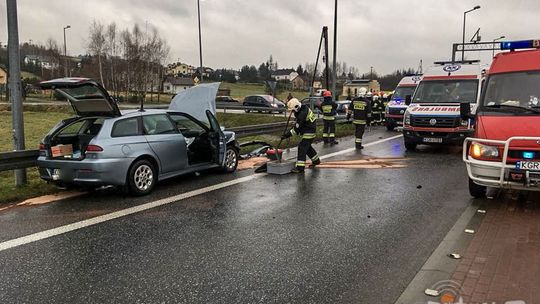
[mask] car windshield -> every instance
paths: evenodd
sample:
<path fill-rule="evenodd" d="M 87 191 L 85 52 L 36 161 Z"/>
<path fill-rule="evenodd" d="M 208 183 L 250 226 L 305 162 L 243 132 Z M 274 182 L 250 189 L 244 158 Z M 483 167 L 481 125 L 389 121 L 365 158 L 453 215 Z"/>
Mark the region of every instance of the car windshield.
<path fill-rule="evenodd" d="M 416 88 L 416 86 L 411 86 L 407 87 L 398 87 L 395 91 L 392 97 L 392 100 L 403 100 L 409 95 L 413 95 Z"/>
<path fill-rule="evenodd" d="M 281 103 L 283 103 L 277 98 L 275 98 L 269 95 L 263 97 L 269 102 L 274 103 L 274 102 L 278 104 Z"/>
<path fill-rule="evenodd" d="M 476 101 L 478 89 L 478 80 L 440 80 L 436 81 L 422 81 L 419 85 L 415 93 L 413 100 L 416 103 L 457 103 L 464 102 L 475 103 Z"/>
<path fill-rule="evenodd" d="M 528 72 L 519 72 L 491 75 L 488 80 L 483 100 L 483 105 L 488 107 L 509 109 L 509 107 L 524 108 L 540 108 L 540 71 L 532 71 Z"/>

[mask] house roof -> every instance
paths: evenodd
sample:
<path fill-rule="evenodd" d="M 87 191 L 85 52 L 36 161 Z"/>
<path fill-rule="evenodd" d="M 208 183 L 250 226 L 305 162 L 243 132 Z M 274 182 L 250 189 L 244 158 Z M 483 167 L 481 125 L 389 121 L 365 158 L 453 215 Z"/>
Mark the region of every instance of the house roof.
<path fill-rule="evenodd" d="M 272 76 L 284 76 L 289 75 L 296 71 L 293 69 L 281 69 L 274 71 L 272 74 Z"/>
<path fill-rule="evenodd" d="M 344 83 L 347 85 L 367 85 L 372 81 L 368 79 L 356 79 L 354 80 L 348 80 Z"/>
<path fill-rule="evenodd" d="M 165 81 L 170 83 L 173 85 L 180 85 L 193 86 L 194 84 L 194 82 L 192 78 L 188 77 L 167 77 Z"/>

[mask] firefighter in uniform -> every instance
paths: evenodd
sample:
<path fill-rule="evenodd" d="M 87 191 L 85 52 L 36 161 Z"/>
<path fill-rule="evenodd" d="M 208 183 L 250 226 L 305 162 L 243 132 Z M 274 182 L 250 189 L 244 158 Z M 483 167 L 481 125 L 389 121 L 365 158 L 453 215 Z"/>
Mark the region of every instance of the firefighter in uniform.
<path fill-rule="evenodd" d="M 383 94 L 382 99 L 382 115 L 383 125 L 386 124 L 386 111 L 389 101 L 388 95 L 387 94 Z"/>
<path fill-rule="evenodd" d="M 283 135 L 282 134 L 282 139 L 286 139 L 294 135 L 299 135 L 303 137 L 298 146 L 298 152 L 296 166 L 292 171 L 294 173 L 303 173 L 306 165 L 306 155 L 310 158 L 313 166 L 319 165 L 321 162 L 317 153 L 312 146 L 312 144 L 316 136 L 316 116 L 308 105 L 302 105 L 295 97 L 287 103 L 288 109 L 294 113 L 296 119 L 294 127 Z"/>
<path fill-rule="evenodd" d="M 372 98 L 372 109 L 373 121 L 374 125 L 378 125 L 382 122 L 381 103 L 381 102 L 378 95 L 373 95 Z"/>
<path fill-rule="evenodd" d="M 371 98 L 367 97 L 367 93 L 364 97 L 358 97 L 354 98 L 351 104 L 350 109 L 353 119 L 353 123 L 355 126 L 355 143 L 356 149 L 363 149 L 362 142 L 362 138 L 365 131 L 366 125 L 370 125 L 371 115 Z"/>
<path fill-rule="evenodd" d="M 323 95 L 324 99 L 320 106 L 320 108 L 323 114 L 323 124 L 324 122 L 323 131 L 323 140 L 325 144 L 329 144 L 333 145 L 339 143 L 335 139 L 335 134 L 336 124 L 335 124 L 337 104 L 333 99 L 331 91 L 324 91 Z"/>

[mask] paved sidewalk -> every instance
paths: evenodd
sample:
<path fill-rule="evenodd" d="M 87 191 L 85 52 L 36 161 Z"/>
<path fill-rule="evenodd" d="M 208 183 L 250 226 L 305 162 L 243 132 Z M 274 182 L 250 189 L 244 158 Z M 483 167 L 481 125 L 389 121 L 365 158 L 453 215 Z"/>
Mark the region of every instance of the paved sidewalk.
<path fill-rule="evenodd" d="M 532 193 L 523 201 L 509 195 L 489 201 L 480 208 L 487 211 L 479 228 L 476 232 L 453 275 L 452 280 L 461 284 L 464 303 L 528 303 L 540 303 L 540 194 Z"/>

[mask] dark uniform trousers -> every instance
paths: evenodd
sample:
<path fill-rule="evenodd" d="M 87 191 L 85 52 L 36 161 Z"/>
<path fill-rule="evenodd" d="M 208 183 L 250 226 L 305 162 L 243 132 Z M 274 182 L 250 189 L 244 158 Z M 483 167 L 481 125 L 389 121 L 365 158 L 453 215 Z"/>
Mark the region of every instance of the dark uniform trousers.
<path fill-rule="evenodd" d="M 335 119 L 326 119 L 326 117 L 323 117 L 323 136 L 324 142 L 331 142 L 335 140 L 335 132 L 336 128 Z"/>

